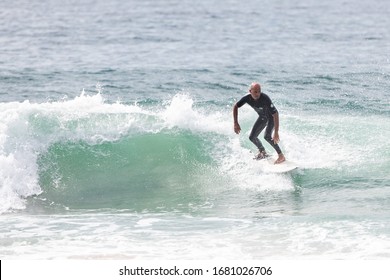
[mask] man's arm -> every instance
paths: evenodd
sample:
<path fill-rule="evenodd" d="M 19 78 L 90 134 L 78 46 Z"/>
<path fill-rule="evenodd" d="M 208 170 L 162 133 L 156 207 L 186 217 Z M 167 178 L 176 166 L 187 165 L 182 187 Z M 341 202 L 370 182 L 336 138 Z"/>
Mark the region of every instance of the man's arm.
<path fill-rule="evenodd" d="M 279 143 L 280 140 L 279 135 L 279 117 L 278 112 L 277 112 L 272 115 L 273 116 L 274 124 L 274 133 L 273 140 L 275 144 Z"/>
<path fill-rule="evenodd" d="M 241 130 L 240 126 L 238 122 L 238 107 L 236 103 L 233 108 L 233 112 L 234 126 L 234 130 L 236 134 L 239 134 Z"/>

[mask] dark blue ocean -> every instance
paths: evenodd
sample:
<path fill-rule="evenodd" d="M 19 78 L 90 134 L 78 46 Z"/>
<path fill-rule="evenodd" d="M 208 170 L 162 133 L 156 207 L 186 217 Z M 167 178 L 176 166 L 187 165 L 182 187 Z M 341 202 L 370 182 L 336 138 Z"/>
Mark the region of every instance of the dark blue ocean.
<path fill-rule="evenodd" d="M 235 259 L 389 259 L 390 253 L 390 2 L 386 0 L 272 1 L 173 0 L 159 1 L 81 0 L 52 1 L 2 0 L 0 4 L 0 259 L 178 259 L 182 260 Z M 257 114 L 248 106 L 240 107 L 239 116 L 242 132 L 237 136 L 233 130 L 232 106 L 246 93 L 252 81 L 258 81 L 277 107 L 280 117 L 280 145 L 288 159 L 300 165 L 296 171 L 280 174 L 267 172 L 259 162 L 252 160 L 257 148 L 247 139 Z M 269 153 L 275 155 L 275 151 L 263 141 Z"/>

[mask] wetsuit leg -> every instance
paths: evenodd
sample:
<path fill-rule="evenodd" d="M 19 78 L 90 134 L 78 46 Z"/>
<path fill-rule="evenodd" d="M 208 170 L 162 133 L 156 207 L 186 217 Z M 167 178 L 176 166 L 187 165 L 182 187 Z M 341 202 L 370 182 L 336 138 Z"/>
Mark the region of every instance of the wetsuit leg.
<path fill-rule="evenodd" d="M 265 149 L 262 144 L 260 140 L 259 141 L 258 136 L 265 127 L 267 123 L 267 119 L 260 116 L 256 121 L 253 127 L 249 137 L 250 141 L 254 143 L 256 145 L 260 152 L 265 151 Z"/>
<path fill-rule="evenodd" d="M 278 154 L 281 154 L 282 152 L 278 144 L 275 144 L 272 139 L 272 134 L 274 127 L 274 121 L 272 117 L 270 117 L 270 119 L 268 121 L 267 127 L 264 135 L 264 139 L 276 150 Z"/>

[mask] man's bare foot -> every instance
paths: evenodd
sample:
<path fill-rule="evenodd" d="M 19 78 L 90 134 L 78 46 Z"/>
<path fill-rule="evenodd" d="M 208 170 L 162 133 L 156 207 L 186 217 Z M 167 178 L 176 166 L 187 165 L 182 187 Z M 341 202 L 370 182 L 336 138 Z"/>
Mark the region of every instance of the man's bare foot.
<path fill-rule="evenodd" d="M 269 155 L 264 151 L 262 151 L 253 159 L 257 160 L 261 160 L 269 157 Z"/>
<path fill-rule="evenodd" d="M 278 159 L 273 163 L 275 164 L 279 164 L 285 161 L 286 160 L 283 154 L 279 154 L 278 157 Z"/>

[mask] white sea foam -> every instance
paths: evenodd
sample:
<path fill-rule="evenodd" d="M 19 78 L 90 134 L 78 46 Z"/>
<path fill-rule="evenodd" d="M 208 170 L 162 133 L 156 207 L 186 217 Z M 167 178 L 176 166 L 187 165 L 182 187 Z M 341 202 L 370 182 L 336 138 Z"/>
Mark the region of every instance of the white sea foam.
<path fill-rule="evenodd" d="M 0 256 L 10 259 L 24 258 L 33 259 L 119 259 L 123 258 L 154 259 L 213 259 L 217 258 L 227 260 L 244 259 L 387 259 L 389 255 L 389 239 L 385 232 L 375 233 L 376 229 L 387 226 L 373 222 L 351 221 L 310 221 L 296 217 L 291 217 L 286 220 L 282 217 L 256 220 L 221 218 L 217 217 L 207 218 L 176 215 L 145 214 L 141 216 L 136 214 L 90 214 L 79 215 L 41 216 L 18 216 L 10 223 L 6 216 L 0 217 L 0 222 L 8 225 L 9 230 L 3 234 L 6 241 Z M 14 237 L 16 230 L 24 233 L 18 233 L 18 238 Z"/>
<path fill-rule="evenodd" d="M 230 110 L 228 113 L 215 111 L 205 113 L 195 108 L 193 99 L 188 94 L 176 94 L 161 113 L 161 118 L 165 120 L 168 127 L 178 127 L 182 129 L 187 129 L 192 130 L 195 132 L 209 132 L 226 135 L 231 133 L 230 125 L 231 127 Z"/>

